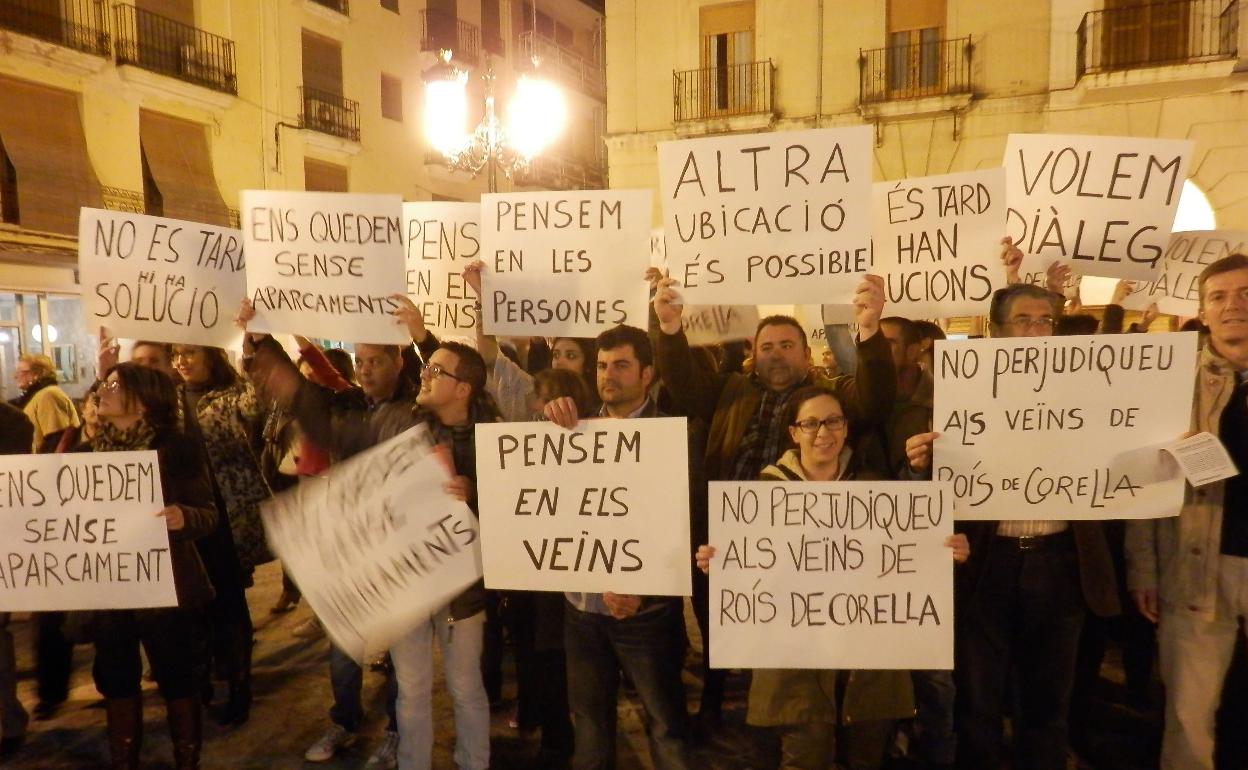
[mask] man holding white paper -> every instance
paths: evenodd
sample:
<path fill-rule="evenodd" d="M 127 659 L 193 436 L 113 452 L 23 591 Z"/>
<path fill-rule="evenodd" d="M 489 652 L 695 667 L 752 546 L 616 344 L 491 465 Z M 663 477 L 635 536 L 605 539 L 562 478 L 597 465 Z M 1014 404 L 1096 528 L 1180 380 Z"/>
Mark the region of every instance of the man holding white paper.
<path fill-rule="evenodd" d="M 1126 547 L 1128 585 L 1142 615 L 1157 623 L 1162 676 L 1167 696 L 1161 763 L 1162 770 L 1213 770 L 1215 716 L 1241 626 L 1248 613 L 1248 480 L 1242 475 L 1189 490 L 1179 517 L 1128 522 Z M 1238 468 L 1248 465 L 1248 255 L 1234 254 L 1208 265 L 1199 276 L 1200 319 L 1209 329 L 1208 343 L 1200 353 L 1191 430 L 1218 434 Z"/>
<path fill-rule="evenodd" d="M 680 652 L 683 638 L 683 602 L 680 597 L 568 592 L 564 627 L 568 674 L 569 703 L 574 718 L 575 738 L 574 770 L 606 770 L 615 766 L 617 694 L 621 669 L 631 678 L 646 709 L 651 758 L 657 770 L 684 770 L 687 766 L 685 743 L 687 727 Z M 600 417 L 632 419 L 663 416 L 649 393 L 655 377 L 652 348 L 646 332 L 622 325 L 597 337 L 597 387 L 603 405 Z M 549 402 L 544 413 L 550 420 L 571 430 L 579 422 L 574 400 L 566 397 Z"/>

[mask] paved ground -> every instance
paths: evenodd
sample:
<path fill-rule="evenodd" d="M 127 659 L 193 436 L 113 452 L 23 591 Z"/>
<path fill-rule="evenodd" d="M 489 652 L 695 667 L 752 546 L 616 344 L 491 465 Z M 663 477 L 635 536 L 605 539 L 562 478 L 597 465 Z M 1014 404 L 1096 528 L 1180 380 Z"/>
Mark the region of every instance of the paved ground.
<path fill-rule="evenodd" d="M 381 673 L 368 673 L 365 682 L 365 701 L 370 715 L 364 727 L 365 740 L 327 764 L 304 763 L 303 752 L 325 727 L 329 695 L 326 641 L 310 642 L 294 638 L 289 631 L 310 615 L 304 605 L 288 615 L 272 616 L 267 613 L 280 588 L 279 572 L 271 565 L 262 569 L 250 597 L 257 628 L 255 667 L 256 699 L 249 724 L 227 730 L 206 719 L 205 768 L 285 770 L 322 767 L 338 770 L 361 767 L 384 729 Z M 103 710 L 90 678 L 91 649 L 79 646 L 70 702 L 50 721 L 32 723 L 27 745 L 4 767 L 25 770 L 87 770 L 100 766 L 106 754 Z M 1100 761 L 1081 765 L 1096 770 L 1144 770 L 1153 766 L 1158 720 L 1155 710 L 1143 713 L 1104 703 L 1095 713 L 1092 743 Z M 730 679 L 725 729 L 708 744 L 695 750 L 692 770 L 735 770 L 775 768 L 775 738 L 768 732 L 743 725 L 746 678 L 738 676 Z M 527 768 L 536 741 L 509 728 L 506 709 L 493 714 L 493 768 L 505 770 Z M 639 703 L 625 698 L 620 707 L 621 734 L 618 770 L 649 769 Z M 168 768 L 170 753 L 161 700 L 149 683 L 147 691 L 145 758 L 153 769 Z M 453 768 L 450 703 L 442 692 L 440 680 L 435 686 L 435 713 L 438 725 L 434 768 Z M 29 623 L 19 622 L 13 627 L 18 637 L 21 699 L 29 706 L 36 702 L 30 669 Z M 695 709 L 699 682 L 691 667 L 686 670 L 691 710 Z M 1110 700 L 1116 694 L 1115 667 L 1111 659 L 1103 689 Z M 1240 770 L 1247 758 L 1241 755 L 1224 767 Z"/>

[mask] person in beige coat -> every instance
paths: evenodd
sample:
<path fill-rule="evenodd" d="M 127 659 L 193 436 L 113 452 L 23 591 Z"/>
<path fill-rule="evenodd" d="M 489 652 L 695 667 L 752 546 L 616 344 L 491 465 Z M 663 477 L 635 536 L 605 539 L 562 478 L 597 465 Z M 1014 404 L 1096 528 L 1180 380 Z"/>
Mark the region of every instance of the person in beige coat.
<path fill-rule="evenodd" d="M 1248 616 L 1248 479 L 1243 472 L 1248 469 L 1248 255 L 1234 254 L 1208 265 L 1198 279 L 1201 321 L 1209 328 L 1208 340 L 1198 359 L 1191 426 L 1193 431 L 1218 434 L 1242 474 L 1226 481 L 1189 489 L 1179 517 L 1128 522 L 1126 548 L 1129 588 L 1142 615 L 1157 623 L 1161 676 L 1167 692 L 1161 763 L 1162 770 L 1213 770 L 1215 716 L 1238 637 Z"/>
<path fill-rule="evenodd" d="M 71 399 L 57 384 L 57 375 L 53 361 L 45 354 L 25 354 L 19 357 L 14 376 L 15 382 L 22 392 L 21 396 L 11 403 L 23 410 L 34 426 L 33 451 L 38 451 L 48 437 L 70 428 L 78 427 L 81 421 L 77 410 Z"/>

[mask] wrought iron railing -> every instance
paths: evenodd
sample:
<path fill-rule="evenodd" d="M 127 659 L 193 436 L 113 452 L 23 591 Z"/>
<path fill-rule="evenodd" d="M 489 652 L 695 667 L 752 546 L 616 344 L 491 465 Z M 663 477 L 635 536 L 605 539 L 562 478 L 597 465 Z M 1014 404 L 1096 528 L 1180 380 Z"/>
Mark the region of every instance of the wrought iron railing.
<path fill-rule="evenodd" d="M 1085 13 L 1077 31 L 1077 76 L 1112 71 L 1231 58 L 1237 55 L 1238 0 L 1174 0 L 1170 2 L 1148 3 Z"/>
<path fill-rule="evenodd" d="M 713 67 L 673 72 L 674 120 L 679 121 L 694 120 L 741 115 L 769 113 L 773 111 L 774 67 L 769 60 L 718 67 Z"/>
<path fill-rule="evenodd" d="M 229 39 L 132 6 L 120 5 L 115 7 L 116 19 L 116 59 L 119 64 L 129 64 L 228 94 L 237 94 L 234 42 Z"/>
<path fill-rule="evenodd" d="M 302 108 L 300 116 L 300 127 L 358 142 L 360 138 L 359 107 L 358 102 L 326 91 L 304 86 L 300 88 Z"/>
<path fill-rule="evenodd" d="M 104 0 L 62 0 L 51 2 L 47 0 L 0 0 L 0 28 L 26 35 L 91 54 L 108 57 L 110 49 L 105 12 L 106 5 Z"/>
<path fill-rule="evenodd" d="M 935 96 L 971 93 L 971 66 L 974 47 L 969 36 L 964 38 L 924 41 L 860 51 L 858 62 L 860 71 L 860 104 Z"/>
<path fill-rule="evenodd" d="M 480 54 L 480 34 L 477 27 L 461 20 L 453 14 L 435 10 L 420 10 L 421 38 L 421 51 L 452 50 L 455 60 L 471 64 L 478 63 Z"/>
<path fill-rule="evenodd" d="M 349 15 L 349 5 L 348 0 L 312 0 L 315 4 L 328 8 L 344 15 Z"/>
<path fill-rule="evenodd" d="M 551 73 L 584 93 L 600 99 L 605 96 L 605 68 L 601 62 L 596 62 L 575 51 L 534 33 L 530 30 L 517 35 L 516 63 L 521 70 L 529 66 L 535 56 L 539 58 L 543 70 Z"/>
<path fill-rule="evenodd" d="M 533 158 L 524 170 L 517 173 L 515 180 L 519 185 L 541 187 L 556 190 L 571 190 L 578 189 L 589 190 L 604 189 L 606 185 L 603 162 L 599 161 L 589 161 L 553 154 L 545 154 Z"/>

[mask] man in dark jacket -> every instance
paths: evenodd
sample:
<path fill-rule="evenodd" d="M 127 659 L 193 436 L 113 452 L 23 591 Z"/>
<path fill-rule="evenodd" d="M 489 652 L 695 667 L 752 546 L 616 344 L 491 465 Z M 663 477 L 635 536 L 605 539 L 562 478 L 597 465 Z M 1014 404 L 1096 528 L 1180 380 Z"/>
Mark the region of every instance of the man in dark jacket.
<path fill-rule="evenodd" d="M 28 715 L 17 696 L 15 651 L 12 635 L 8 628 L 9 613 L 0 613 L 0 759 L 6 758 L 18 749 L 24 740 Z M 0 401 L 0 454 L 30 454 L 35 427 L 21 410 Z"/>
<path fill-rule="evenodd" d="M 1068 714 L 1079 636 L 1087 611 L 1108 617 L 1120 612 L 1115 573 L 1101 521 L 961 521 L 956 528 L 970 540 L 971 556 L 956 574 L 956 650 L 958 767 L 998 770 L 1005 750 L 1003 724 L 1012 690 L 1019 704 L 1014 713 L 1014 767 L 1018 770 L 1063 770 L 1067 767 Z M 1061 305 L 1061 296 L 1031 284 L 1015 284 L 994 293 L 989 317 L 994 337 L 1050 336 Z M 937 433 L 927 432 L 912 436 L 905 446 L 911 472 L 930 474 L 932 442 Z"/>
<path fill-rule="evenodd" d="M 621 669 L 630 677 L 646 710 L 651 760 L 657 770 L 684 770 L 686 766 L 687 717 L 681 672 L 683 641 L 683 601 L 678 597 L 647 597 L 609 593 L 567 593 L 564 633 L 568 673 L 568 691 L 575 732 L 574 770 L 606 770 L 615 766 L 617 695 Z M 621 326 L 604 333 L 597 338 L 597 386 L 602 405 L 600 418 L 642 418 L 663 416 L 649 394 L 655 376 L 650 339 L 641 329 Z M 573 399 L 563 398 L 549 403 L 546 413 L 551 420 L 567 428 L 576 427 L 577 417 Z"/>

